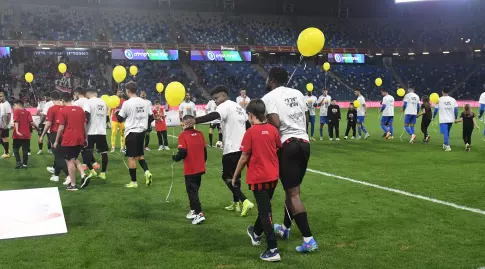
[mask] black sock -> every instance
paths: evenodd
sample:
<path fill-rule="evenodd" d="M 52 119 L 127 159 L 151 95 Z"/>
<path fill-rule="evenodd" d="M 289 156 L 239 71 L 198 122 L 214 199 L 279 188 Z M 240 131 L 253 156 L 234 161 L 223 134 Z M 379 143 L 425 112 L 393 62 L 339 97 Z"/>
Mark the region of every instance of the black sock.
<path fill-rule="evenodd" d="M 136 168 L 132 169 L 130 167 L 129 171 L 131 178 L 132 182 L 136 182 L 137 181 L 136 176 Z"/>
<path fill-rule="evenodd" d="M 149 146 L 150 140 L 150 136 L 148 133 L 145 137 L 145 148 Z"/>
<path fill-rule="evenodd" d="M 209 145 L 212 146 L 213 144 L 213 134 L 209 134 Z"/>
<path fill-rule="evenodd" d="M 231 184 L 233 183 L 227 183 L 226 181 L 226 184 L 233 194 L 233 198 L 237 197 L 238 198 L 233 200 L 238 200 L 242 202 L 246 200 L 247 199 L 245 195 L 242 192 L 240 188 L 241 187 L 235 187 Z"/>
<path fill-rule="evenodd" d="M 108 155 L 107 153 L 103 153 L 101 154 L 102 158 L 102 173 L 105 173 L 107 169 L 108 161 Z"/>
<path fill-rule="evenodd" d="M 311 237 L 312 235 L 311 231 L 310 230 L 307 214 L 306 212 L 300 212 L 302 213 L 295 214 L 293 217 L 303 237 Z"/>
<path fill-rule="evenodd" d="M 93 168 L 93 161 L 94 157 L 93 156 L 92 151 L 88 150 L 84 150 L 81 155 L 82 155 L 83 161 L 87 166 L 89 170 L 92 170 Z"/>
<path fill-rule="evenodd" d="M 221 133 L 219 133 L 219 141 L 223 142 L 221 141 L 223 141 L 223 134 Z"/>
<path fill-rule="evenodd" d="M 47 143 L 47 146 L 48 150 L 51 150 L 51 145 L 48 141 Z"/>
<path fill-rule="evenodd" d="M 4 142 L 2 143 L 5 151 L 5 154 L 9 154 L 9 142 Z"/>
<path fill-rule="evenodd" d="M 41 150 L 42 152 L 43 148 L 43 143 L 39 143 L 38 146 L 39 144 L 39 150 Z"/>
<path fill-rule="evenodd" d="M 139 160 L 139 163 L 141 167 L 142 167 L 145 172 L 148 170 L 148 166 L 146 161 L 144 160 L 146 159 L 141 159 L 143 160 Z"/>
<path fill-rule="evenodd" d="M 289 216 L 292 216 L 291 212 L 290 212 L 288 208 L 288 211 L 286 206 L 285 205 L 284 214 L 284 221 L 283 223 L 285 227 L 289 229 L 292 225 L 292 218 Z"/>

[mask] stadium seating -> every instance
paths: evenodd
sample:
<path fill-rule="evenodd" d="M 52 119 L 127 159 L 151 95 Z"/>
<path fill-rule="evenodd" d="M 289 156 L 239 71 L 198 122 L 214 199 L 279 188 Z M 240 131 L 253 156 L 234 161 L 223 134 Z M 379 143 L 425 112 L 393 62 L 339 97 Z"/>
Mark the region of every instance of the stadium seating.
<path fill-rule="evenodd" d="M 248 35 L 254 39 L 255 44 L 276 45 L 292 46 L 296 43 L 298 32 L 297 34 L 295 27 L 291 23 L 289 19 L 285 17 L 271 16 L 258 16 L 254 15 L 252 16 L 245 16 L 241 18 L 241 26 L 244 27 Z"/>

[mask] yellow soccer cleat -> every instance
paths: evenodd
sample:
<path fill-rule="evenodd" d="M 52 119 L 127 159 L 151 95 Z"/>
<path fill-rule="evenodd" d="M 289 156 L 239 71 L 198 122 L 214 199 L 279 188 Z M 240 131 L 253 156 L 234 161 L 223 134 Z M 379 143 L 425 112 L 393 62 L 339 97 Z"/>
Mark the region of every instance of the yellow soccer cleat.
<path fill-rule="evenodd" d="M 148 186 L 150 186 L 152 182 L 152 175 L 148 170 L 145 172 L 146 184 Z"/>
<path fill-rule="evenodd" d="M 253 202 L 252 204 L 247 198 L 243 203 L 243 208 L 241 214 L 242 217 L 247 216 L 248 213 L 250 209 L 252 209 L 254 206 Z"/>
<path fill-rule="evenodd" d="M 137 182 L 130 182 L 129 184 L 125 184 L 125 187 L 128 188 L 138 188 Z"/>
<path fill-rule="evenodd" d="M 103 180 L 106 180 L 106 174 L 103 172 L 99 174 L 98 177 Z"/>

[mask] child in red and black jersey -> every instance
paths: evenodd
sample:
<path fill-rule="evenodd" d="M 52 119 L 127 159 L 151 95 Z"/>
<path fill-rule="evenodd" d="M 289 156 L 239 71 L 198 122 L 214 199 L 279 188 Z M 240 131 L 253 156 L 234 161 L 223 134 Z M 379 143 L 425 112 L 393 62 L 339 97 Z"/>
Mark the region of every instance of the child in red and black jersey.
<path fill-rule="evenodd" d="M 206 220 L 202 210 L 198 192 L 201 184 L 201 178 L 204 173 L 205 175 L 205 163 L 207 159 L 207 152 L 203 133 L 194 129 L 193 122 L 196 119 L 191 115 L 187 115 L 183 117 L 184 131 L 178 136 L 178 154 L 172 156 L 173 161 L 177 162 L 184 159 L 184 170 L 186 189 L 190 204 L 190 210 L 186 217 L 188 219 L 192 220 L 192 224 L 198 224 Z"/>
<path fill-rule="evenodd" d="M 266 122 L 266 118 L 265 114 L 266 108 L 264 102 L 259 99 L 251 100 L 246 109 L 249 121 L 253 125 L 245 133 L 241 146 L 242 155 L 239 161 L 234 175 L 238 175 L 247 164 L 246 182 L 254 194 L 258 208 L 258 216 L 254 225 L 247 228 L 247 232 L 251 239 L 253 245 L 260 245 L 263 231 L 266 236 L 267 246 L 267 250 L 260 255 L 260 258 L 266 261 L 280 261 L 280 256 L 277 247 L 276 236 L 273 228 L 271 202 L 279 177 L 279 162 L 277 154 L 277 150 L 282 146 L 280 138 L 279 131 L 272 125 Z M 237 178 L 233 178 L 233 184 L 236 184 Z"/>
<path fill-rule="evenodd" d="M 14 123 L 14 131 L 12 135 L 13 141 L 13 149 L 16 160 L 16 169 L 27 168 L 28 156 L 28 151 L 30 148 L 30 142 L 31 136 L 30 127 L 33 126 L 38 130 L 38 126 L 34 123 L 30 112 L 24 109 L 23 102 L 19 99 L 14 102 L 14 113 L 13 117 Z M 21 147 L 22 148 L 23 158 L 21 162 L 19 151 Z"/>

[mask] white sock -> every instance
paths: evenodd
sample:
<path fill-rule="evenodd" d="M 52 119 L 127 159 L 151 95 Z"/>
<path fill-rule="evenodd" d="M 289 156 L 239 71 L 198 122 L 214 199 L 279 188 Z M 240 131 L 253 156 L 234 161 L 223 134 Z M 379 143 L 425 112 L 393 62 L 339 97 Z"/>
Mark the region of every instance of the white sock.
<path fill-rule="evenodd" d="M 262 234 L 258 235 L 255 233 L 254 234 L 254 235 L 257 239 L 258 238 L 262 236 Z"/>
<path fill-rule="evenodd" d="M 313 238 L 313 236 L 309 237 L 305 237 L 303 238 L 305 243 L 309 243 Z"/>

